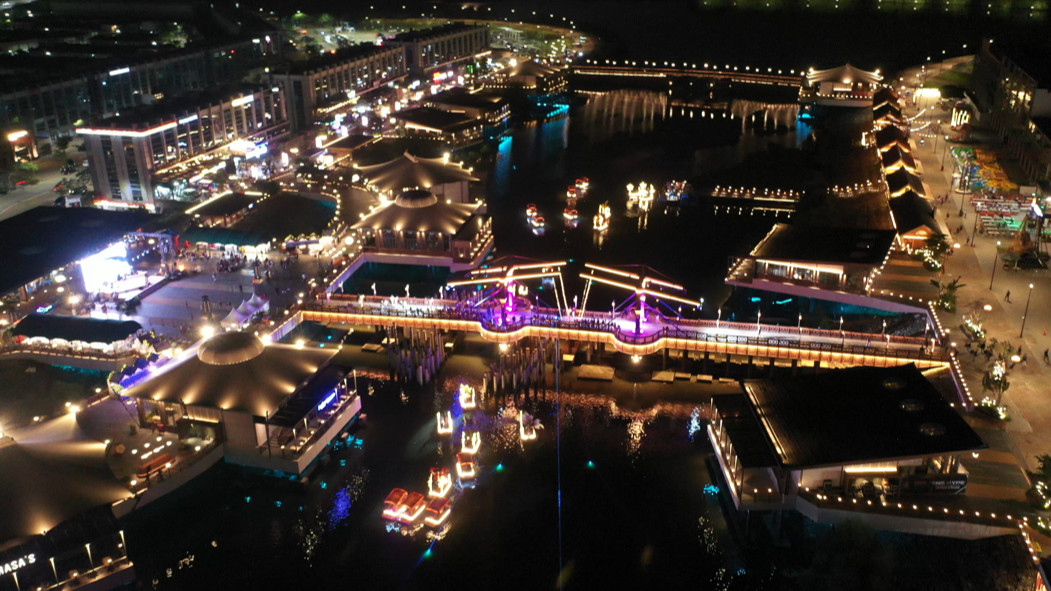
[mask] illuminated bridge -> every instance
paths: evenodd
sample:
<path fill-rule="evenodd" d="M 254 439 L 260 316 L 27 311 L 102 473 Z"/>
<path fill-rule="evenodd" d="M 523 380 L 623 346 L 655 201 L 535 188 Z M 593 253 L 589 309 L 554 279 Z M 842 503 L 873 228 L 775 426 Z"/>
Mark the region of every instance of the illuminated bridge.
<path fill-rule="evenodd" d="M 599 344 L 628 355 L 648 355 L 669 350 L 749 357 L 753 359 L 782 360 L 834 367 L 868 366 L 881 367 L 913 363 L 922 368 L 948 368 L 950 359 L 939 351 L 928 351 L 923 338 L 730 322 L 652 317 L 640 325 L 628 315 L 593 312 L 560 313 L 556 308 L 521 308 L 507 315 L 498 303 L 481 308 L 458 300 L 333 295 L 322 301 L 305 304 L 293 313 L 274 337 L 286 334 L 303 320 L 330 325 L 394 326 L 479 333 L 486 341 L 509 344 L 530 337 Z"/>
<path fill-rule="evenodd" d="M 689 67 L 667 67 L 641 65 L 637 62 L 625 62 L 621 65 L 576 64 L 572 68 L 572 74 L 588 76 L 608 76 L 638 78 L 697 78 L 727 80 L 734 82 L 796 87 L 800 87 L 803 79 L 802 72 L 796 75 L 772 73 L 774 72 L 761 73 L 758 68 L 753 71 L 742 71 L 735 69 L 718 69 L 718 67 L 703 67 L 709 64 L 700 65 L 693 64 Z"/>

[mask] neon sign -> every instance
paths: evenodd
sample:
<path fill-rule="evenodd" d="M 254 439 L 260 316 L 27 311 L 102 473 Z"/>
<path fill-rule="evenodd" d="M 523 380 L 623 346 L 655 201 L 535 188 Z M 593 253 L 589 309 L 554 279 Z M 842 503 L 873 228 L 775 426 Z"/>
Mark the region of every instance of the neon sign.
<path fill-rule="evenodd" d="M 36 559 L 35 554 L 29 554 L 1 565 L 0 566 L 0 575 L 4 575 L 13 573 L 16 571 L 36 563 Z"/>

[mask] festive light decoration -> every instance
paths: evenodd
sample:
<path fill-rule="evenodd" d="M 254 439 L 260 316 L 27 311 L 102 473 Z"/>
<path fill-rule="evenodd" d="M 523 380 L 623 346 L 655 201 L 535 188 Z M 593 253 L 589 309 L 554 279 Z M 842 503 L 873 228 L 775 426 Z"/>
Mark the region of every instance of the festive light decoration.
<path fill-rule="evenodd" d="M 611 209 L 608 203 L 604 203 L 599 206 L 598 211 L 593 218 L 593 227 L 596 232 L 604 232 L 608 230 L 611 217 Z"/>
<path fill-rule="evenodd" d="M 473 455 L 477 453 L 480 448 L 481 438 L 479 432 L 471 432 L 469 436 L 466 430 L 461 432 L 461 453 Z"/>
<path fill-rule="evenodd" d="M 474 388 L 467 384 L 460 384 L 458 389 L 459 401 L 462 408 L 468 410 L 476 408 L 476 392 Z"/>
<path fill-rule="evenodd" d="M 531 425 L 525 425 L 523 417 L 524 413 L 519 412 L 518 418 L 519 426 L 520 438 L 522 442 L 535 440 L 537 437 L 536 429 Z"/>
<path fill-rule="evenodd" d="M 451 411 L 445 411 L 445 413 L 439 412 L 437 414 L 437 431 L 439 435 L 449 435 L 453 432 L 454 424 L 451 414 Z"/>
<path fill-rule="evenodd" d="M 443 498 L 447 496 L 452 486 L 452 479 L 448 468 L 431 468 L 430 475 L 428 481 L 428 496 Z"/>
<path fill-rule="evenodd" d="M 476 468 L 474 458 L 470 454 L 460 453 L 457 456 L 456 470 L 458 475 L 461 480 L 470 480 L 474 478 L 476 474 Z"/>

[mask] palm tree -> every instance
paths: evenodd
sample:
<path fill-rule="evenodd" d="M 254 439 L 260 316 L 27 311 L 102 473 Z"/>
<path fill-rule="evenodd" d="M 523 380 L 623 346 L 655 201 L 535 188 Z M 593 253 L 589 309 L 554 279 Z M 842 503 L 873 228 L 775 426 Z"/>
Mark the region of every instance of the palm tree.
<path fill-rule="evenodd" d="M 945 282 L 935 279 L 931 279 L 931 284 L 937 287 L 939 291 L 937 304 L 942 309 L 951 312 L 955 312 L 956 302 L 956 291 L 960 288 L 966 285 L 961 283 L 961 277 L 959 276 L 949 282 Z"/>

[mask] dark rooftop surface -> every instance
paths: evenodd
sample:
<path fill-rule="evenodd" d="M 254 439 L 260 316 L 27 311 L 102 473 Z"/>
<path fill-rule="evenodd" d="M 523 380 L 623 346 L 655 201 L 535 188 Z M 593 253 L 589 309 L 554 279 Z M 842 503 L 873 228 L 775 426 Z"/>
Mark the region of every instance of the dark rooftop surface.
<path fill-rule="evenodd" d="M 747 397 L 742 394 L 713 395 L 714 404 L 723 422 L 724 427 L 743 468 L 769 467 L 777 465 L 777 457 L 764 433 L 761 425 L 753 413 Z"/>
<path fill-rule="evenodd" d="M 13 328 L 13 334 L 29 337 L 45 337 L 51 339 L 62 339 L 74 341 L 110 343 L 123 340 L 143 328 L 138 322 L 100 319 L 93 318 L 32 313 L 20 320 Z"/>
<path fill-rule="evenodd" d="M 752 251 L 752 256 L 761 259 L 870 265 L 877 265 L 882 262 L 894 239 L 895 234 L 894 230 L 878 230 L 843 228 L 817 228 L 806 226 L 783 224 L 776 224 L 767 235 Z"/>
<path fill-rule="evenodd" d="M 424 40 L 454 32 L 464 31 L 481 27 L 478 25 L 472 25 L 464 23 L 451 23 L 442 26 L 420 30 L 413 30 L 396 35 L 393 40 L 395 42 L 412 42 Z"/>
<path fill-rule="evenodd" d="M 270 424 L 281 427 L 292 427 L 298 424 L 332 392 L 347 374 L 347 370 L 338 366 L 328 365 L 311 378 L 309 382 L 301 388 L 269 418 Z"/>
<path fill-rule="evenodd" d="M 262 89 L 269 93 L 269 88 L 258 85 L 238 83 L 231 83 L 165 99 L 149 105 L 144 105 L 121 111 L 121 115 L 99 121 L 92 127 L 118 129 L 126 129 L 169 121 L 191 111 L 196 112 L 199 108 L 251 94 Z"/>
<path fill-rule="evenodd" d="M 904 189 L 909 189 L 921 195 L 925 193 L 920 177 L 902 168 L 886 176 L 887 183 L 892 194 L 897 193 Z"/>
<path fill-rule="evenodd" d="M 20 443 L 0 446 L 0 505 L 4 511 L 4 519 L 0 519 L 0 549 L 51 529 L 81 513 L 129 497 L 130 493 L 117 479 L 107 464 L 102 443 L 87 436 L 76 423 L 75 415 L 70 414 L 11 433 Z"/>
<path fill-rule="evenodd" d="M 456 113 L 428 107 L 421 107 L 402 111 L 394 115 L 395 118 L 416 125 L 444 131 L 452 130 L 469 125 L 477 119 L 460 113 Z"/>
<path fill-rule="evenodd" d="M 984 442 L 913 364 L 890 368 L 853 368 L 778 380 L 748 380 L 744 384 L 749 400 L 783 466 L 792 468 L 843 465 L 984 449 Z"/>
<path fill-rule="evenodd" d="M 442 158 L 426 158 L 412 155 L 407 152 L 401 156 L 389 161 L 373 165 L 358 167 L 360 174 L 366 178 L 371 185 L 382 191 L 396 193 L 408 188 L 419 188 L 428 189 L 435 185 L 465 181 L 478 181 L 468 171 L 454 162 L 446 161 Z"/>
<path fill-rule="evenodd" d="M 338 49 L 333 53 L 326 53 L 316 58 L 303 61 L 293 62 L 288 66 L 287 74 L 296 75 L 325 69 L 374 55 L 389 52 L 393 49 L 387 46 L 378 46 L 372 43 L 361 43 Z"/>
<path fill-rule="evenodd" d="M 108 211 L 92 208 L 39 207 L 0 222 L 0 252 L 4 252 L 4 260 L 0 267 L 0 293 L 6 293 L 63 266 L 98 252 L 110 244 L 119 240 L 127 233 L 147 226 L 158 218 L 143 211 Z"/>
<path fill-rule="evenodd" d="M 496 109 L 501 107 L 506 101 L 502 95 L 490 92 L 470 92 L 464 88 L 456 88 L 439 93 L 425 100 L 425 104 L 437 104 L 446 105 L 452 107 L 458 106 L 482 109 Z"/>
<path fill-rule="evenodd" d="M 284 238 L 319 234 L 325 230 L 335 217 L 336 207 L 334 202 L 313 198 L 291 193 L 279 193 L 258 202 L 246 216 L 233 225 L 233 229 L 245 233 L 262 236 L 266 238 L 263 242 L 273 239 L 283 240 Z"/>
<path fill-rule="evenodd" d="M 890 205 L 899 233 L 905 233 L 921 227 L 926 227 L 938 233 L 942 231 L 935 218 L 934 208 L 930 201 L 912 191 L 908 191 L 899 197 L 890 199 Z"/>
<path fill-rule="evenodd" d="M 195 354 L 173 362 L 151 378 L 127 390 L 125 395 L 217 408 L 246 412 L 261 417 L 273 413 L 335 354 L 335 349 L 297 348 L 285 345 L 271 344 L 260 352 L 252 351 L 240 358 L 230 351 L 223 351 L 224 364 L 208 363 Z"/>

